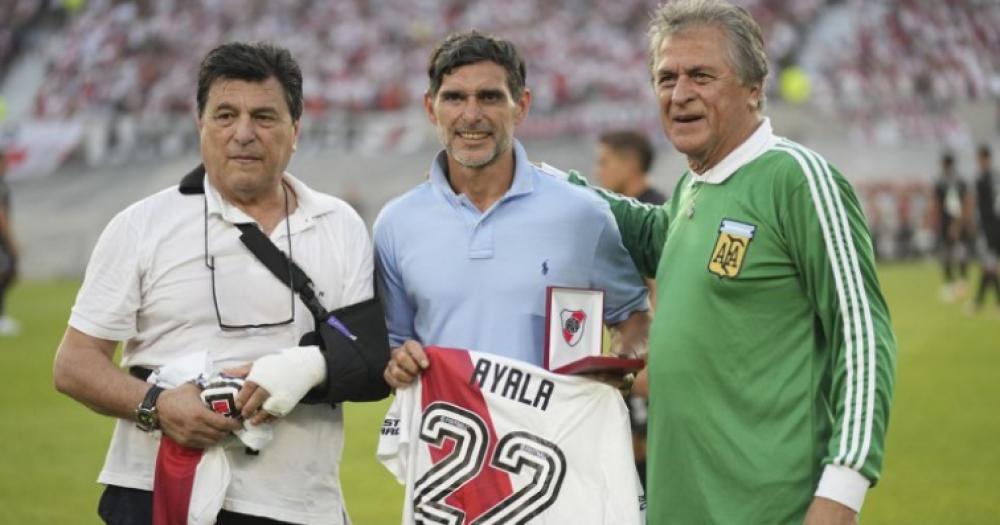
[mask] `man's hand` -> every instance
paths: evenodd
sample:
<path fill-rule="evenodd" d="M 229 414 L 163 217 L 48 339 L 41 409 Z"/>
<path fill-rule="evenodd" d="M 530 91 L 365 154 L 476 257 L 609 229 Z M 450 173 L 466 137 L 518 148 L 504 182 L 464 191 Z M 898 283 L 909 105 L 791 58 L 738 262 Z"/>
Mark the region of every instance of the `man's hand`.
<path fill-rule="evenodd" d="M 387 383 L 394 389 L 402 388 L 412 383 L 422 371 L 428 368 L 429 362 L 421 344 L 413 340 L 407 340 L 404 344 L 392 350 L 391 358 L 384 372 L 384 377 Z"/>
<path fill-rule="evenodd" d="M 649 388 L 648 369 L 644 368 L 637 373 L 631 392 L 634 395 L 647 400 L 649 399 Z"/>
<path fill-rule="evenodd" d="M 260 409 L 265 401 L 271 396 L 267 390 L 252 382 L 247 382 L 240 390 L 236 398 L 236 408 L 241 411 L 241 416 L 254 425 L 273 421 L 275 417 Z M 235 368 L 223 370 L 223 373 L 230 376 L 244 378 L 249 374 L 252 368 L 252 363 Z"/>
<path fill-rule="evenodd" d="M 162 431 L 180 445 L 195 448 L 205 448 L 216 445 L 231 432 L 241 428 L 241 423 L 237 420 L 223 416 L 212 411 L 205 405 L 200 396 L 200 389 L 194 383 L 186 383 L 178 387 L 166 390 L 159 396 L 156 406 Z"/>
<path fill-rule="evenodd" d="M 611 353 L 624 358 L 637 358 L 646 359 L 648 352 L 648 334 L 651 322 L 649 311 L 633 311 L 624 321 L 610 326 L 612 345 Z"/>
<path fill-rule="evenodd" d="M 282 417 L 288 414 L 312 388 L 322 383 L 326 377 L 326 361 L 317 346 L 287 348 L 278 352 L 260 357 L 253 364 L 223 371 L 227 374 L 247 379 L 237 396 L 236 403 L 243 417 L 249 419 L 251 424 L 259 424 L 270 420 L 271 416 Z"/>
<path fill-rule="evenodd" d="M 821 497 L 815 497 L 807 512 L 803 525 L 854 525 L 858 523 L 857 518 L 857 513 L 852 509 L 844 505 L 833 500 Z"/>
<path fill-rule="evenodd" d="M 593 380 L 598 381 L 613 387 L 621 391 L 626 395 L 631 391 L 635 378 L 634 374 L 625 372 L 593 372 L 580 375 Z"/>

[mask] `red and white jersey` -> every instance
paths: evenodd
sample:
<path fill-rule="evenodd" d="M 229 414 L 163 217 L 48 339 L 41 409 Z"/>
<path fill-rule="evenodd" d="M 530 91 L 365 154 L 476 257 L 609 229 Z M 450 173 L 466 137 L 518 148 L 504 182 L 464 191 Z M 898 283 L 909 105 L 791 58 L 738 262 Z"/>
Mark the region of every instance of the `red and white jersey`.
<path fill-rule="evenodd" d="M 428 347 L 430 366 L 412 386 L 399 390 L 384 421 L 377 454 L 379 459 L 406 487 L 403 524 L 467 525 L 520 524 L 551 525 L 579 524 L 636 525 L 643 523 L 645 503 L 633 460 L 628 413 L 620 393 L 612 387 L 586 378 L 555 374 L 523 362 L 478 352 Z"/>

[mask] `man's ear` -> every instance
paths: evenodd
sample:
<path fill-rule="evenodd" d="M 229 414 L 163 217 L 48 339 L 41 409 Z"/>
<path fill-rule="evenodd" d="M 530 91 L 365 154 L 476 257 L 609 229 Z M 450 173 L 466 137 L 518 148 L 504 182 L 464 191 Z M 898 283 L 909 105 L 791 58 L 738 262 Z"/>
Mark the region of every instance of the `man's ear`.
<path fill-rule="evenodd" d="M 438 126 L 438 122 L 434 110 L 434 100 L 435 98 L 429 91 L 424 93 L 424 108 L 429 120 L 434 126 Z"/>
<path fill-rule="evenodd" d="M 761 101 L 763 97 L 763 86 L 760 84 L 756 84 L 749 86 L 749 96 L 747 101 L 749 108 L 753 111 L 758 111 L 761 106 Z"/>
<path fill-rule="evenodd" d="M 519 100 L 515 101 L 517 108 L 515 121 L 515 125 L 520 125 L 522 121 L 526 118 L 529 112 L 532 99 L 532 94 L 529 88 L 525 87 Z"/>

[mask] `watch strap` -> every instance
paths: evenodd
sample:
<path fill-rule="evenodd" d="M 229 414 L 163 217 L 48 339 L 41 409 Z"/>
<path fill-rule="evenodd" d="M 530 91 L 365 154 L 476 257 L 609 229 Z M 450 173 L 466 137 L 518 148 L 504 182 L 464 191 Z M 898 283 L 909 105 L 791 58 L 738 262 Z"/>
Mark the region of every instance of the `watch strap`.
<path fill-rule="evenodd" d="M 140 407 L 145 409 L 150 410 L 154 409 L 157 400 L 159 396 L 165 389 L 161 387 L 156 385 L 152 385 L 145 395 Z"/>
<path fill-rule="evenodd" d="M 152 385 L 145 395 L 142 401 L 136 410 L 137 426 L 142 430 L 148 432 L 159 428 L 158 418 L 156 412 L 156 403 L 159 396 L 165 389 L 156 385 Z"/>

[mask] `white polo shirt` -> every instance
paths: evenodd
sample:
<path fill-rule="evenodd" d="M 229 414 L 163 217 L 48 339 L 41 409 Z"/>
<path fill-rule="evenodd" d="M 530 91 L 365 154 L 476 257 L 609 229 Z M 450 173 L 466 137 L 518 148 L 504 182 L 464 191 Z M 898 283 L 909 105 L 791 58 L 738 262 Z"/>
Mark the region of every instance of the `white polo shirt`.
<path fill-rule="evenodd" d="M 261 356 L 296 345 L 303 334 L 312 330 L 315 322 L 306 307 L 245 248 L 233 223 L 254 222 L 244 212 L 223 200 L 205 176 L 205 195 L 182 195 L 176 185 L 133 204 L 111 220 L 96 245 L 69 321 L 70 326 L 94 337 L 125 342 L 122 365 L 155 368 L 193 351 L 207 350 L 213 371 L 250 362 Z M 347 523 L 339 481 L 339 462 L 343 446 L 342 410 L 325 405 L 300 405 L 274 426 L 274 441 L 255 457 L 236 449 L 228 453 L 233 477 L 224 504 L 226 510 L 297 523 L 336 524 Z M 320 301 L 329 310 L 372 297 L 372 245 L 363 221 L 344 201 L 314 191 L 287 173 L 285 177 L 298 198 L 298 207 L 288 218 L 292 257 L 313 280 Z M 129 420 L 118 420 L 99 483 L 151 490 L 159 433 L 143 433 Z M 207 220 L 207 254 L 214 259 L 215 295 L 223 322 L 230 325 L 275 323 L 287 320 L 294 310 L 294 323 L 275 327 L 223 331 L 219 326 L 213 299 L 212 273 L 206 264 L 206 216 Z M 276 246 L 288 253 L 286 222 L 282 220 L 269 236 Z"/>

